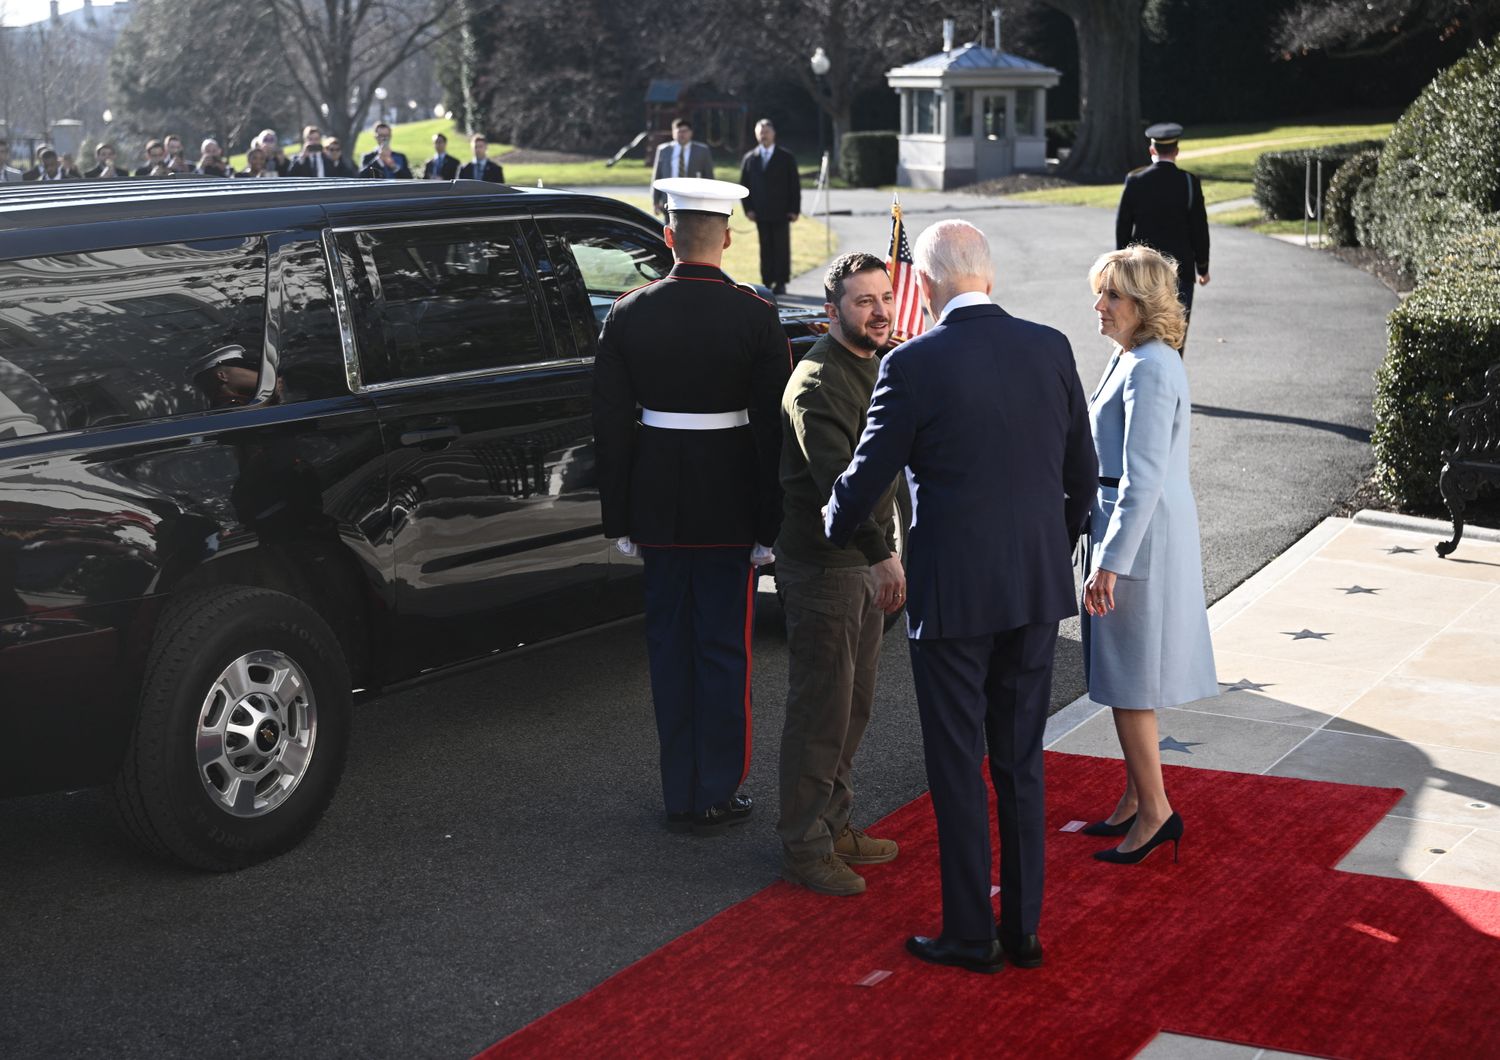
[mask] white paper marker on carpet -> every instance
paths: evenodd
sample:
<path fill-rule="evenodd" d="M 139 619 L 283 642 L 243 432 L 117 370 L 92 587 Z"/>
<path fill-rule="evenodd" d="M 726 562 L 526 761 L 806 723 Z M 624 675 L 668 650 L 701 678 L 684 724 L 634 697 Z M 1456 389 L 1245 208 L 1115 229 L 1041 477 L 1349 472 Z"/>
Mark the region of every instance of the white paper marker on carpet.
<path fill-rule="evenodd" d="M 892 973 L 888 970 L 874 970 L 855 984 L 864 987 L 868 987 L 876 985 L 885 979 L 891 976 Z"/>
<path fill-rule="evenodd" d="M 1058 830 L 1065 832 L 1076 832 L 1081 830 L 1086 826 L 1087 822 L 1080 820 L 1072 820 Z"/>

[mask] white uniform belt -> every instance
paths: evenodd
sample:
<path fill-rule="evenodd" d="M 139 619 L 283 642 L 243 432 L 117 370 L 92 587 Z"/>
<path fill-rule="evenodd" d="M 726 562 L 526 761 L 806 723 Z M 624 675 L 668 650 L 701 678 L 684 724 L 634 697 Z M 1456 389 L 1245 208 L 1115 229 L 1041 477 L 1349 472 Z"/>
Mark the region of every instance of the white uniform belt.
<path fill-rule="evenodd" d="M 679 413 L 665 412 L 642 408 L 641 421 L 645 426 L 682 430 L 717 430 L 749 425 L 748 410 L 744 409 L 727 412 L 701 414 L 697 413 Z"/>

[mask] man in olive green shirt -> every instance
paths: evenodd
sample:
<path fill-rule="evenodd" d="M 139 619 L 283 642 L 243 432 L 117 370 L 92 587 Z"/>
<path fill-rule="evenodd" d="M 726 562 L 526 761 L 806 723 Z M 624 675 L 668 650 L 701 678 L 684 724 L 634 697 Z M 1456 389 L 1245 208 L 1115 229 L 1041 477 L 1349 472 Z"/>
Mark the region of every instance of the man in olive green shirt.
<path fill-rule="evenodd" d="M 866 881 L 848 865 L 887 862 L 897 855 L 896 843 L 871 837 L 850 824 L 852 806 L 851 763 L 870 716 L 885 614 L 897 611 L 905 600 L 905 578 L 899 559 L 891 554 L 894 483 L 846 549 L 834 546 L 824 534 L 822 514 L 836 479 L 847 468 L 862 432 L 880 363 L 878 355 L 889 340 L 894 298 L 885 265 L 871 254 L 843 254 L 830 265 L 824 283 L 830 330 L 794 368 L 782 399 L 783 441 L 780 474 L 784 495 L 782 525 L 775 547 L 777 582 L 784 599 L 789 652 L 789 690 L 780 757 L 780 816 L 776 827 L 783 843 L 783 878 L 821 893 L 841 896 L 863 893 Z"/>

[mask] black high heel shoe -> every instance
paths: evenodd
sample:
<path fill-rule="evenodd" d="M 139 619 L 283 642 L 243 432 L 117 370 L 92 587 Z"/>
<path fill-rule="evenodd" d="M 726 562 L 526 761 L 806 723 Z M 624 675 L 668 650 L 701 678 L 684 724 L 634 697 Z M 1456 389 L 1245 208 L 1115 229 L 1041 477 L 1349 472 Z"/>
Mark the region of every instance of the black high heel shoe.
<path fill-rule="evenodd" d="M 1182 818 L 1174 811 L 1157 833 L 1135 850 L 1128 852 L 1121 852 L 1118 848 L 1096 851 L 1093 856 L 1099 860 L 1112 863 L 1127 864 L 1135 864 L 1140 862 L 1156 847 L 1168 841 L 1173 842 L 1175 863 L 1178 859 L 1179 846 L 1184 830 Z"/>
<path fill-rule="evenodd" d="M 1133 814 L 1125 820 L 1112 824 L 1105 820 L 1097 821 L 1088 825 L 1079 831 L 1085 835 L 1111 837 L 1122 836 L 1126 835 L 1134 823 L 1137 815 Z"/>

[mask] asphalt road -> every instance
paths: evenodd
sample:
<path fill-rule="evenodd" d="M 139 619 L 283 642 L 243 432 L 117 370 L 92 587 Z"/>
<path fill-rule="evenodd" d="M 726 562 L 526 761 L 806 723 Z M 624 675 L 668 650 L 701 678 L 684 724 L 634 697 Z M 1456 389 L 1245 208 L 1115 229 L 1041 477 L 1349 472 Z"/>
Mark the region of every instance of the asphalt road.
<path fill-rule="evenodd" d="M 232 876 L 182 873 L 140 855 L 115 833 L 102 791 L 0 801 L 0 1055 L 9 1057 L 462 1056 L 477 1051 L 775 879 L 774 778 L 786 653 L 774 597 L 763 593 L 756 631 L 754 762 L 746 789 L 759 797 L 755 819 L 727 837 L 703 841 L 662 830 L 641 624 L 633 620 L 369 704 L 361 711 L 342 788 L 328 817 L 305 845 L 278 860 Z M 1286 547 L 1352 489 L 1367 467 L 1372 376 L 1384 348 L 1384 319 L 1396 299 L 1373 279 L 1332 259 L 1245 232 L 1214 229 L 1213 284 L 1200 291 L 1187 353 L 1195 400 L 1193 459 L 1209 598 L 1218 598 Z M 950 195 L 904 196 L 913 229 L 941 216 L 966 216 L 991 235 L 999 268 L 995 298 L 1011 312 L 1057 325 L 1073 340 L 1085 385 L 1091 389 L 1109 352 L 1093 328 L 1085 271 L 1112 236 L 1108 211 L 1014 205 Z M 858 821 L 868 824 L 926 789 L 904 636 L 887 636 L 875 717 L 857 762 Z M 834 205 L 856 213 L 833 219 L 844 248 L 885 252 L 888 201 L 878 193 L 839 193 Z M 1054 706 L 1083 691 L 1075 622 L 1060 642 Z M 816 292 L 816 276 L 796 283 L 793 291 Z M 937 928 L 933 923 L 892 926 L 902 932 Z"/>

